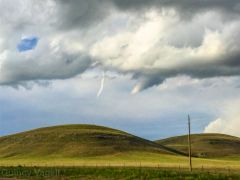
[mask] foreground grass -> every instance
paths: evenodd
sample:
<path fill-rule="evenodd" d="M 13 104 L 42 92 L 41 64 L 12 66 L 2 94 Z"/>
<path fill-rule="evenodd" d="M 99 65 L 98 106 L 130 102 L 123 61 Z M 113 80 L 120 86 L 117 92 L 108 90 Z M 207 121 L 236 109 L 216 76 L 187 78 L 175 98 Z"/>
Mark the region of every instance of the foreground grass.
<path fill-rule="evenodd" d="M 16 158 L 18 157 L 10 158 L 0 158 L 0 166 L 46 166 L 50 167 L 61 166 L 90 166 L 94 167 L 98 166 L 102 166 L 106 167 L 111 166 L 126 167 L 124 166 L 135 167 L 151 167 L 174 168 L 183 168 L 183 169 L 188 167 L 188 158 L 183 156 L 170 155 L 154 153 L 142 152 L 130 152 L 126 153 L 119 153 L 114 155 L 98 156 L 91 157 L 73 158 L 64 158 L 56 156 L 42 157 L 37 158 L 35 157 L 31 157 L 27 156 L 23 158 Z M 233 157 L 229 159 L 212 159 L 194 158 L 192 159 L 194 168 L 201 169 L 224 169 L 227 171 L 231 170 L 232 171 L 240 171 L 240 158 Z"/>
<path fill-rule="evenodd" d="M 77 158 L 64 158 L 55 156 L 51 156 L 43 158 L 39 158 L 26 156 L 25 158 L 4 158 L 0 159 L 0 177 L 31 179 L 100 179 L 98 180 L 106 179 L 225 179 L 240 179 L 240 161 L 238 157 L 233 157 L 229 159 L 209 159 L 193 158 L 193 165 L 194 169 L 193 173 L 188 173 L 188 158 L 183 156 L 178 156 L 154 153 L 142 152 L 130 152 L 126 153 L 121 153 L 113 155 L 89 157 Z"/>
<path fill-rule="evenodd" d="M 17 167 L 0 167 L 0 177 L 9 178 L 38 179 L 97 179 L 101 180 L 104 179 L 165 179 L 197 179 L 201 180 L 208 179 L 216 179 L 220 180 L 233 179 L 240 179 L 240 174 L 232 173 L 218 173 L 206 171 L 196 171 L 191 173 L 183 169 L 174 170 L 159 168 L 135 167 L 24 167 L 21 166 Z"/>

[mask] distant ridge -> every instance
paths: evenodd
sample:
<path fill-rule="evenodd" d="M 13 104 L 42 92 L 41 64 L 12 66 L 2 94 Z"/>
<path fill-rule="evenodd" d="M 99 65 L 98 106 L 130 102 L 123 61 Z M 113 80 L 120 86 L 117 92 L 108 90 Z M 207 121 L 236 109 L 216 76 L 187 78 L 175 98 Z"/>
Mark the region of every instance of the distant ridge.
<path fill-rule="evenodd" d="M 210 158 L 219 157 L 227 157 L 231 156 L 235 157 L 236 156 L 240 157 L 240 138 L 228 135 L 220 134 L 215 134 L 208 133 L 204 134 L 193 134 L 191 140 L 192 138 L 192 150 L 193 156 L 198 157 Z M 170 137 L 170 138 L 154 141 L 157 143 L 176 150 L 181 152 L 187 154 L 188 150 L 188 140 L 187 135 L 183 135 L 183 136 Z"/>

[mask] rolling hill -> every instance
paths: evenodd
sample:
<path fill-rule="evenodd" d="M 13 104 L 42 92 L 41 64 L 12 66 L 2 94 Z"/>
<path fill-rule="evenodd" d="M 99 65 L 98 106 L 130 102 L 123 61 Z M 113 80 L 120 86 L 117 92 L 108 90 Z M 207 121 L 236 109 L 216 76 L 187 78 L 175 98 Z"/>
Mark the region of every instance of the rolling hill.
<path fill-rule="evenodd" d="M 0 137 L 0 158 L 10 158 L 14 157 L 18 158 L 31 157 L 61 157 L 59 158 L 68 157 L 87 157 L 104 155 L 108 155 L 131 151 L 142 152 L 152 152 L 157 153 L 168 154 L 172 151 L 154 142 L 140 138 L 122 131 L 105 127 L 93 125 L 63 125 L 61 126 L 57 126 L 42 128 L 37 129 L 16 134 L 2 137 Z"/>
<path fill-rule="evenodd" d="M 146 154 L 173 155 L 187 155 L 188 149 L 187 136 L 178 136 L 156 141 L 155 142 L 144 139 L 119 130 L 101 126 L 91 125 L 83 125 L 80 124 L 76 125 L 65 125 L 48 127 L 36 129 L 11 135 L 0 137 L 0 159 L 25 158 L 76 158 L 112 156 L 127 157 L 127 155 L 132 153 L 137 154 Z M 192 137 L 192 143 L 193 157 L 214 158 L 234 156 L 240 157 L 240 138 L 221 134 L 194 134 Z"/>
<path fill-rule="evenodd" d="M 192 150 L 193 156 L 197 157 L 212 158 L 227 157 L 232 156 L 236 156 L 240 157 L 240 138 L 228 135 L 220 134 L 194 134 L 191 136 L 192 142 Z M 187 135 L 182 135 L 184 136 L 178 136 L 165 139 L 156 141 L 155 142 L 168 147 L 184 153 L 187 154 L 188 152 L 188 139 Z"/>

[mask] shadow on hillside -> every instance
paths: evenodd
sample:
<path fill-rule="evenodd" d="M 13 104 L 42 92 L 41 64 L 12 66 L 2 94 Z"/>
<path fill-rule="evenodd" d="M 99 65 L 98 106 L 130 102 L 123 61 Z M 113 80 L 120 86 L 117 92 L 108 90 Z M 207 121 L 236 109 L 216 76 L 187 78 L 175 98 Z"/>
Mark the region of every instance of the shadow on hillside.
<path fill-rule="evenodd" d="M 168 147 L 160 144 L 158 144 L 161 148 L 169 152 L 180 155 L 187 156 L 188 156 L 188 154 L 180 151 L 173 148 Z"/>

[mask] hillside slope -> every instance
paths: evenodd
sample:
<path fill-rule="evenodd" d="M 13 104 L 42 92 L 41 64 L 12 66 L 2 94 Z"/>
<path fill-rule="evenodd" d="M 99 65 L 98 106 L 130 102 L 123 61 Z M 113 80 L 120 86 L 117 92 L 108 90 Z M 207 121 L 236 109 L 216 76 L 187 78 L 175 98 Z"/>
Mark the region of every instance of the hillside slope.
<path fill-rule="evenodd" d="M 115 154 L 128 151 L 151 152 L 163 153 L 165 154 L 169 152 L 162 146 L 155 143 L 132 135 L 122 131 L 105 127 L 93 125 L 63 125 L 61 126 L 56 126 L 44 128 L 37 129 L 25 132 L 7 136 L 0 137 L 0 158 L 18 157 L 22 158 L 23 157 L 88 157 L 102 155 L 106 155 Z"/>
<path fill-rule="evenodd" d="M 204 157 L 208 158 L 215 157 L 238 156 L 240 156 L 240 138 L 232 136 L 221 134 L 194 134 L 191 136 L 192 142 L 192 152 L 194 156 L 199 157 Z M 177 150 L 182 152 L 186 154 L 188 153 L 188 137 L 189 136 L 186 135 L 182 136 L 178 136 L 165 139 L 161 140 L 155 141 L 157 143 Z"/>

